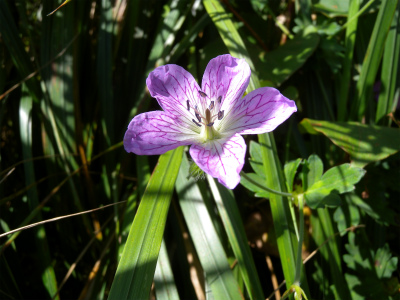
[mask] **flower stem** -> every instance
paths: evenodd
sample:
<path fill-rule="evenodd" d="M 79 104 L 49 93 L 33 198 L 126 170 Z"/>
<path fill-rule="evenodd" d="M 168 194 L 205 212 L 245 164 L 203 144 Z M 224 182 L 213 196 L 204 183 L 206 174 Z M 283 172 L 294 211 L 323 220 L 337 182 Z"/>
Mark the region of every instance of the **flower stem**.
<path fill-rule="evenodd" d="M 282 196 L 289 197 L 291 200 L 293 197 L 294 196 L 290 193 L 287 193 L 274 190 L 269 188 L 265 186 L 260 184 L 252 179 L 245 173 L 242 170 L 240 174 L 243 177 L 248 181 L 254 185 L 270 193 L 276 194 Z"/>
<path fill-rule="evenodd" d="M 303 195 L 299 195 L 297 199 L 298 199 L 299 215 L 299 235 L 297 252 L 296 265 L 296 271 L 295 275 L 294 282 L 293 284 L 301 286 L 300 285 L 300 281 L 302 265 L 302 245 L 304 237 L 304 214 L 303 210 L 304 206 L 304 200 Z M 296 220 L 293 221 L 296 222 Z"/>

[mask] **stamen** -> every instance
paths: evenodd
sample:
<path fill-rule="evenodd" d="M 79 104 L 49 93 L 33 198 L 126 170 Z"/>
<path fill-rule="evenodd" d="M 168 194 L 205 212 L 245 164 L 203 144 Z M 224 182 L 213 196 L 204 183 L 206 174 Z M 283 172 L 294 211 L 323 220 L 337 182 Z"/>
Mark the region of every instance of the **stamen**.
<path fill-rule="evenodd" d="M 201 97 L 208 97 L 207 94 L 199 90 L 200 91 L 198 91 Z"/>
<path fill-rule="evenodd" d="M 208 124 L 211 123 L 211 113 L 209 109 L 206 109 L 205 115 L 206 119 L 206 123 Z"/>
<path fill-rule="evenodd" d="M 218 120 L 221 120 L 224 116 L 224 110 L 220 111 L 218 113 Z"/>
<path fill-rule="evenodd" d="M 194 119 L 191 120 L 199 127 L 201 127 L 201 124 L 197 123 Z"/>
<path fill-rule="evenodd" d="M 209 127 L 212 127 L 214 124 L 214 122 L 212 122 L 206 125 Z"/>
<path fill-rule="evenodd" d="M 201 116 L 197 113 L 195 113 L 195 115 L 199 122 L 201 122 Z"/>
<path fill-rule="evenodd" d="M 214 107 L 214 101 L 211 101 L 210 105 L 209 106 L 209 110 L 212 110 Z"/>
<path fill-rule="evenodd" d="M 222 98 L 222 96 L 219 96 L 217 99 L 217 100 L 220 105 Z"/>
<path fill-rule="evenodd" d="M 187 102 L 187 110 L 190 111 L 190 103 L 188 99 Z"/>

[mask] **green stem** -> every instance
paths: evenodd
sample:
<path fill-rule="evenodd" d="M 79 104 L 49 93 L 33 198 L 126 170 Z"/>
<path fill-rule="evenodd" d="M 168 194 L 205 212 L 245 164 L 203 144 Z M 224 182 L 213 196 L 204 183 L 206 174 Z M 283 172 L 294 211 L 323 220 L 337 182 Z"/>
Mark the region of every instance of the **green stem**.
<path fill-rule="evenodd" d="M 240 175 L 246 179 L 247 180 L 254 185 L 255 185 L 260 188 L 270 193 L 271 193 L 282 196 L 287 197 L 289 197 L 291 200 L 293 197 L 294 196 L 290 193 L 287 193 L 274 190 L 262 185 L 250 178 L 247 174 L 242 171 L 241 171 Z"/>
<path fill-rule="evenodd" d="M 304 215 L 303 211 L 304 205 L 304 199 L 302 195 L 298 195 L 299 216 L 299 228 L 299 237 L 297 253 L 296 264 L 296 272 L 294 282 L 295 285 L 300 285 L 300 281 L 302 265 L 302 247 L 304 236 Z"/>

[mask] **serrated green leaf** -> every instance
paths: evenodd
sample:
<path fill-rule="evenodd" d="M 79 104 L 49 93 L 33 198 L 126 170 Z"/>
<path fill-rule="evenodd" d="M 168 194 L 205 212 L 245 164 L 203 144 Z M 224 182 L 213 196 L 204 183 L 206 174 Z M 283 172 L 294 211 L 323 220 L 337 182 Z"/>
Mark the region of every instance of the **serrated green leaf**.
<path fill-rule="evenodd" d="M 302 160 L 303 159 L 299 158 L 298 159 L 288 162 L 284 165 L 284 172 L 286 180 L 287 187 L 289 192 L 292 192 L 293 190 L 293 184 L 295 175 L 298 168 Z"/>
<path fill-rule="evenodd" d="M 315 182 L 305 193 L 305 198 L 308 205 L 312 208 L 322 207 L 325 205 L 331 206 L 340 204 L 340 199 L 339 194 L 351 191 L 355 188 L 354 185 L 362 178 L 365 173 L 364 169 L 353 167 L 349 164 L 342 164 L 344 165 L 337 166 L 330 169 L 323 175 L 321 179 Z"/>
<path fill-rule="evenodd" d="M 369 163 L 372 162 L 381 160 L 399 151 L 400 149 L 400 130 L 396 128 L 391 128 L 373 125 L 367 125 L 354 122 L 332 122 L 308 119 L 303 119 L 300 124 L 301 127 L 311 134 L 321 133 L 328 137 L 332 142 L 348 153 L 349 153 L 352 159 L 352 164 L 358 167 L 363 167 Z"/>

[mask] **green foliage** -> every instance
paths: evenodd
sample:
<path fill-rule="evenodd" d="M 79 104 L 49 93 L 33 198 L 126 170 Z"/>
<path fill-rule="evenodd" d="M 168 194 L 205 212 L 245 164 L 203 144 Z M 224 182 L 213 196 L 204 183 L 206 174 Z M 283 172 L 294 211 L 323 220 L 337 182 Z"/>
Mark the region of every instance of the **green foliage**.
<path fill-rule="evenodd" d="M 0 121 L 1 139 L 0 162 L 0 224 L 2 233 L 33 223 L 112 204 L 116 206 L 5 235 L 0 238 L 0 299 L 77 299 L 266 299 L 276 289 L 269 278 L 285 279 L 287 285 L 279 293 L 294 299 L 293 291 L 310 299 L 399 299 L 398 256 L 399 252 L 400 142 L 399 118 L 400 70 L 400 0 L 239 1 L 117 0 L 78 1 L 66 0 L 0 0 Z M 233 191 L 227 190 L 210 178 L 205 179 L 198 173 L 190 179 L 187 149 L 181 148 L 158 157 L 135 156 L 124 152 L 121 141 L 130 119 L 141 112 L 161 109 L 148 93 L 145 83 L 148 74 L 157 66 L 170 63 L 178 64 L 189 70 L 199 81 L 210 58 L 227 52 L 250 63 L 252 74 L 247 93 L 261 86 L 274 86 L 296 102 L 299 111 L 272 133 L 245 137 L 248 153 L 240 186 Z M 304 267 L 300 260 L 316 249 L 317 253 Z M 271 258 L 272 267 L 265 264 Z"/>

